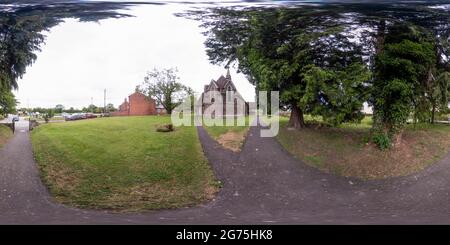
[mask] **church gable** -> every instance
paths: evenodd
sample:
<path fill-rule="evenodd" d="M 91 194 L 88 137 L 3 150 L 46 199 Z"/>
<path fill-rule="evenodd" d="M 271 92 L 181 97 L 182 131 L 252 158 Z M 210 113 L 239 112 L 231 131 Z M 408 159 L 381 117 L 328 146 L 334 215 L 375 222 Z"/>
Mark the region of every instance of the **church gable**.
<path fill-rule="evenodd" d="M 245 110 L 244 114 L 248 114 L 248 104 L 242 97 L 237 90 L 231 78 L 230 73 L 228 69 L 226 76 L 221 75 L 216 81 L 212 79 L 209 85 L 204 85 L 204 92 L 201 97 L 202 101 L 202 112 L 214 102 L 214 98 L 210 98 L 211 95 L 206 92 L 217 91 L 222 95 L 223 109 L 224 115 L 237 115 L 237 104 L 242 102 L 245 106 Z M 234 104 L 234 108 L 232 112 L 226 111 L 226 107 L 231 104 L 229 103 Z M 232 97 L 227 97 L 227 92 L 229 91 L 235 92 L 234 96 L 235 96 L 233 101 Z"/>
<path fill-rule="evenodd" d="M 234 84 L 231 80 L 228 80 L 224 87 L 225 91 L 233 91 L 237 92 L 237 90 Z"/>
<path fill-rule="evenodd" d="M 212 79 L 209 85 L 207 90 L 205 91 L 210 91 L 219 90 L 219 87 L 217 83 Z"/>
<path fill-rule="evenodd" d="M 219 92 L 233 91 L 237 92 L 237 90 L 233 82 L 232 81 L 231 76 L 228 69 L 226 76 L 221 75 L 216 81 L 212 79 L 209 85 L 205 85 L 204 90 L 204 92 L 213 91 L 221 91 Z"/>

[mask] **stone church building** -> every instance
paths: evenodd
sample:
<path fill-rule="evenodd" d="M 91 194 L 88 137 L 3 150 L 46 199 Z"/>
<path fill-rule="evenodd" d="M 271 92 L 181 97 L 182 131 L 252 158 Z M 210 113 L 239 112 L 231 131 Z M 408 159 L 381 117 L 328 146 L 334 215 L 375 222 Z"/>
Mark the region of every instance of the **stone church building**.
<path fill-rule="evenodd" d="M 232 80 L 229 70 L 228 69 L 226 76 L 221 75 L 217 80 L 211 80 L 210 83 L 204 86 L 204 90 L 201 96 L 202 104 L 202 113 L 204 113 L 207 108 L 215 103 L 218 98 L 214 98 L 210 92 L 218 92 L 215 94 L 220 96 L 222 101 L 222 106 L 219 107 L 224 111 L 222 115 L 227 116 L 231 115 L 236 116 L 248 115 L 249 105 L 238 92 Z M 241 110 L 238 110 L 238 106 L 241 106 Z M 227 111 L 227 107 L 233 109 Z"/>

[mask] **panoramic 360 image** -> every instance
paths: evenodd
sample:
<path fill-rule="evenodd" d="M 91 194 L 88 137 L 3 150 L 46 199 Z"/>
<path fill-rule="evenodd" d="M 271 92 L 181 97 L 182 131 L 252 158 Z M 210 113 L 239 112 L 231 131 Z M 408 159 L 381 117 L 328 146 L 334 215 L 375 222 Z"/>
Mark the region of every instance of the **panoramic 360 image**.
<path fill-rule="evenodd" d="M 170 225 L 269 225 L 238 238 L 272 239 L 271 225 L 340 224 L 450 224 L 450 1 L 287 1 L 217 1 L 21 0 L 0 0 L 0 224 L 127 224 Z M 206 233 L 191 233 L 186 229 L 180 229 L 177 239 L 208 239 Z"/>

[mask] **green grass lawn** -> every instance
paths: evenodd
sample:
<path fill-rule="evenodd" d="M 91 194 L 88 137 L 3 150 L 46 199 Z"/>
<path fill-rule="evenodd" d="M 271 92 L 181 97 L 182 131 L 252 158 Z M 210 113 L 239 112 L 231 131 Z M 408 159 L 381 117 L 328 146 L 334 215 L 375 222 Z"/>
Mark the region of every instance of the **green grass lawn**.
<path fill-rule="evenodd" d="M 331 127 L 313 127 L 297 130 L 291 130 L 287 129 L 288 118 L 282 116 L 280 124 L 280 132 L 277 138 L 284 147 L 295 156 L 312 166 L 331 173 L 344 176 L 350 176 L 365 179 L 377 179 L 407 175 L 421 170 L 440 159 L 450 151 L 450 125 L 435 124 L 437 125 L 423 124 L 407 125 L 403 135 L 403 143 L 390 150 L 381 151 L 375 146 L 368 142 L 369 134 L 372 123 L 371 118 L 367 117 L 359 124 L 347 123 L 335 128 Z"/>
<path fill-rule="evenodd" d="M 205 123 L 206 118 L 204 121 L 203 126 L 209 135 L 224 147 L 233 151 L 240 151 L 246 136 L 249 129 L 249 123 L 251 120 L 249 116 L 245 116 L 245 126 L 236 126 L 238 125 L 236 120 L 234 120 L 233 126 L 226 126 L 225 119 L 223 125 L 224 126 L 207 126 Z"/>
<path fill-rule="evenodd" d="M 217 189 L 217 183 L 202 151 L 195 127 L 179 127 L 173 132 L 165 133 L 155 132 L 156 127 L 162 124 L 170 123 L 170 117 L 149 116 L 145 117 L 122 117 L 104 118 L 43 125 L 32 131 L 32 140 L 35 157 L 38 163 L 42 177 L 52 193 L 59 202 L 85 208 L 125 210 L 132 211 L 138 210 L 171 208 L 194 205 L 212 199 Z"/>
<path fill-rule="evenodd" d="M 0 125 L 0 148 L 5 144 L 12 135 L 12 130 L 8 127 L 4 125 Z"/>

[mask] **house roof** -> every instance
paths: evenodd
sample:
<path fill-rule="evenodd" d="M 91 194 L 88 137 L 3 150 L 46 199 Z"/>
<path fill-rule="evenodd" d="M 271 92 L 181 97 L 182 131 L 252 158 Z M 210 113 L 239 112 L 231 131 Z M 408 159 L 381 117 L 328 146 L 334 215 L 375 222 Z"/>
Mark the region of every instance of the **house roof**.
<path fill-rule="evenodd" d="M 128 96 L 128 98 L 135 97 L 135 96 L 146 97 L 146 99 L 150 101 L 154 101 L 154 99 L 150 97 L 147 96 L 141 92 L 137 91 L 135 91 L 135 92 Z"/>
<path fill-rule="evenodd" d="M 129 95 L 129 97 L 134 96 L 146 96 L 144 94 L 138 91 L 135 91 L 135 92 Z"/>

